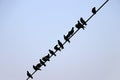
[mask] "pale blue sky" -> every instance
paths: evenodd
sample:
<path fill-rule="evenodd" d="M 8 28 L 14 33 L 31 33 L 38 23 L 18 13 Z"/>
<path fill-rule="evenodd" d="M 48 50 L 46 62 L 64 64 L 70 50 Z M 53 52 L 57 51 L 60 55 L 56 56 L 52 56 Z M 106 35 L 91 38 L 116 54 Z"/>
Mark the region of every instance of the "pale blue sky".
<path fill-rule="evenodd" d="M 80 17 L 82 17 L 86 20 L 91 14 L 91 8 L 95 6 L 98 8 L 105 0 L 48 0 L 0 0 L 0 57 L 0 80 L 24 80 L 27 78 L 26 73 L 27 70 L 33 73 L 32 65 L 39 63 L 39 59 L 48 54 L 48 49 L 53 49 L 54 45 L 56 45 L 58 39 L 64 42 L 63 35 L 65 34 L 76 24 Z M 52 57 L 50 62 L 47 62 L 47 67 L 42 67 L 42 71 L 38 71 L 34 76 L 34 80 L 120 80 L 120 26 L 119 22 L 120 16 L 120 0 L 110 0 L 88 23 L 85 30 L 80 30 L 71 40 L 71 44 L 67 43 L 65 46 L 65 49 L 60 52 L 58 52 L 56 57 Z"/>

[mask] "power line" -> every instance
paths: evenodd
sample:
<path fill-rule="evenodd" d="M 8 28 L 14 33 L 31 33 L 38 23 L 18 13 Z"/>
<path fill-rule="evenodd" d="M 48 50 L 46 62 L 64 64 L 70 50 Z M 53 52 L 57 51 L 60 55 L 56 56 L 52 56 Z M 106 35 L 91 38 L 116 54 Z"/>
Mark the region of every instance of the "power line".
<path fill-rule="evenodd" d="M 95 12 L 90 16 L 87 20 L 83 22 L 81 20 L 81 23 L 83 27 L 84 30 L 84 25 L 85 25 L 84 22 L 85 22 L 86 24 L 99 10 L 110 0 L 106 0 L 97 10 L 94 9 Z M 81 27 L 74 32 L 68 36 L 65 36 L 66 38 L 65 42 L 61 44 L 64 46 L 68 41 L 66 40 L 68 39 L 69 40 L 70 39 L 81 29 Z M 50 51 L 51 55 L 48 57 L 50 58 L 59 50 L 56 50 L 51 52 Z M 35 74 L 37 71 L 36 69 L 31 75 L 30 73 L 31 76 Z M 47 61 L 47 58 L 45 62 L 44 60 L 44 65 Z M 25 80 L 27 80 L 31 77 L 27 76 L 29 77 Z M 43 66 L 42 64 L 40 67 Z M 60 48 L 62 47 L 57 47 Z M 68 34 L 69 34 L 69 33 L 68 32 Z"/>

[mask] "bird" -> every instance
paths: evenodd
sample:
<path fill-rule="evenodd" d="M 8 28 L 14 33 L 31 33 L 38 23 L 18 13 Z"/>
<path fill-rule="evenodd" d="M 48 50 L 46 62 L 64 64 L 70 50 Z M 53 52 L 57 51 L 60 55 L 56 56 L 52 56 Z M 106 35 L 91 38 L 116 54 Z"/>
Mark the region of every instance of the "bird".
<path fill-rule="evenodd" d="M 50 61 L 50 57 L 49 53 L 46 57 L 48 60 L 49 61 Z"/>
<path fill-rule="evenodd" d="M 65 36 L 64 34 L 64 38 L 66 42 L 67 40 L 70 44 L 70 41 L 68 37 L 69 36 Z"/>
<path fill-rule="evenodd" d="M 81 17 L 80 20 L 83 25 L 87 25 L 85 20 Z"/>
<path fill-rule="evenodd" d="M 56 56 L 56 55 L 53 51 L 49 49 L 50 54 Z"/>
<path fill-rule="evenodd" d="M 46 66 L 45 62 L 43 62 L 40 58 L 40 63 L 45 66 Z"/>
<path fill-rule="evenodd" d="M 64 48 L 64 47 L 60 40 L 58 40 L 58 44 L 63 50 Z"/>
<path fill-rule="evenodd" d="M 73 34 L 74 32 L 74 27 L 72 27 L 71 31 L 68 33 Z"/>
<path fill-rule="evenodd" d="M 82 28 L 84 30 L 85 27 L 78 21 L 78 23 L 74 26 L 78 29 Z"/>
<path fill-rule="evenodd" d="M 74 27 L 71 27 L 73 28 L 69 31 L 67 36 L 70 37 L 74 32 Z"/>
<path fill-rule="evenodd" d="M 96 7 L 93 7 L 92 9 L 92 13 L 95 14 L 96 14 L 97 10 L 96 12 Z"/>
<path fill-rule="evenodd" d="M 45 57 L 44 57 L 41 59 L 45 62 L 49 60 Z"/>
<path fill-rule="evenodd" d="M 38 66 L 33 65 L 33 69 L 36 70 L 34 71 L 41 70 Z"/>
<path fill-rule="evenodd" d="M 42 59 L 44 62 L 49 61 L 50 61 L 50 55 L 48 53 L 48 55 L 42 58 Z"/>
<path fill-rule="evenodd" d="M 40 63 L 39 63 L 35 66 L 39 68 L 43 65 Z"/>
<path fill-rule="evenodd" d="M 59 51 L 57 50 L 61 51 L 59 47 L 57 46 L 59 45 L 55 45 L 54 49 L 57 51 Z"/>
<path fill-rule="evenodd" d="M 29 73 L 29 71 L 27 71 L 27 76 L 31 78 L 32 79 L 33 79 L 32 74 Z"/>

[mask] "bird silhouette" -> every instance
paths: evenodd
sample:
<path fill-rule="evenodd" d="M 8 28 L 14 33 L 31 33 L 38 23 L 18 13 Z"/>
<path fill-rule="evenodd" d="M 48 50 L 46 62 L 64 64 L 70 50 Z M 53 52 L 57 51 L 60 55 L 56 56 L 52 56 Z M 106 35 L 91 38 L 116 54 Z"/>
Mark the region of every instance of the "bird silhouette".
<path fill-rule="evenodd" d="M 74 26 L 78 29 L 82 28 L 84 30 L 85 27 L 78 21 L 78 23 Z"/>
<path fill-rule="evenodd" d="M 50 61 L 50 57 L 49 53 L 46 57 L 48 60 L 49 61 Z"/>
<path fill-rule="evenodd" d="M 50 55 L 48 53 L 48 55 L 42 58 L 42 59 L 44 62 L 49 61 L 50 61 Z"/>
<path fill-rule="evenodd" d="M 53 51 L 49 49 L 50 54 L 56 56 L 56 55 Z"/>
<path fill-rule="evenodd" d="M 27 76 L 32 79 L 33 79 L 32 74 L 29 73 L 29 71 L 27 71 Z"/>
<path fill-rule="evenodd" d="M 74 32 L 74 27 L 72 27 L 72 28 L 68 33 L 67 37 L 70 37 Z"/>
<path fill-rule="evenodd" d="M 40 63 L 39 63 L 35 66 L 39 68 L 43 65 Z"/>
<path fill-rule="evenodd" d="M 63 50 L 64 48 L 64 47 L 60 40 L 58 40 L 58 44 Z"/>
<path fill-rule="evenodd" d="M 57 50 L 61 51 L 59 47 L 57 46 L 59 45 L 55 45 L 54 49 L 57 51 L 59 51 Z"/>
<path fill-rule="evenodd" d="M 70 44 L 70 41 L 68 37 L 69 36 L 65 36 L 64 34 L 64 38 L 66 42 L 67 40 Z"/>
<path fill-rule="evenodd" d="M 93 7 L 92 9 L 92 13 L 95 14 L 96 14 L 97 10 L 96 12 L 96 7 Z"/>
<path fill-rule="evenodd" d="M 38 66 L 33 65 L 33 69 L 36 70 L 34 71 L 41 70 Z"/>
<path fill-rule="evenodd" d="M 81 17 L 80 20 L 83 25 L 87 25 L 85 20 Z"/>
<path fill-rule="evenodd" d="M 40 63 L 45 66 L 46 66 L 45 62 L 43 62 L 40 58 Z"/>

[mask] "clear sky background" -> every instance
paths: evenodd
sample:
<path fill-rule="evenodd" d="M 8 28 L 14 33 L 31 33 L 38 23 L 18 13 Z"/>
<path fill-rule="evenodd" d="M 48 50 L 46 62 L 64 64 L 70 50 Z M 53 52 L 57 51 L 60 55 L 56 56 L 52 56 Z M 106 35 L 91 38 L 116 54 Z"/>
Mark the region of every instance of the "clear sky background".
<path fill-rule="evenodd" d="M 26 71 L 30 71 L 32 74 L 33 70 L 32 65 L 36 65 L 39 61 L 39 59 L 48 54 L 48 49 L 52 49 L 57 43 L 58 39 L 64 42 L 63 35 L 66 34 L 76 24 L 80 17 L 82 17 L 86 20 L 90 16 L 92 15 L 91 10 L 95 5 L 97 9 L 105 0 L 0 0 L 0 80 L 24 80 L 27 78 Z M 65 46 L 65 49 L 60 52 L 58 52 L 56 57 L 52 57 L 50 62 L 47 62 L 47 67 L 42 67 L 42 71 L 38 71 L 34 76 L 34 80 L 120 80 L 120 22 L 120 0 L 111 0 L 87 23 L 88 24 L 84 30 L 81 29 L 71 40 L 71 44 L 67 43 Z"/>

